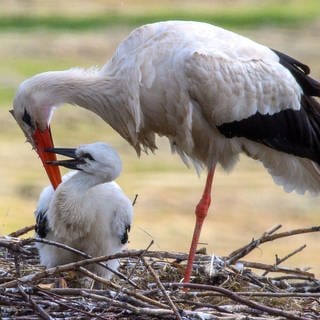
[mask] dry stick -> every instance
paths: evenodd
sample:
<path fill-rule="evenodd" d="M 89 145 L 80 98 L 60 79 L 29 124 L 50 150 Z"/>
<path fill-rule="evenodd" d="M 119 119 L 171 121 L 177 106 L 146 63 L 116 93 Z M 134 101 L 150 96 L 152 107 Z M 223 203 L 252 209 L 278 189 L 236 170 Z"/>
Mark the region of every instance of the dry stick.
<path fill-rule="evenodd" d="M 138 194 L 136 194 L 132 203 L 132 206 L 135 206 L 136 202 L 137 202 Z"/>
<path fill-rule="evenodd" d="M 150 298 L 135 291 L 132 291 L 124 287 L 124 288 L 120 287 L 120 286 L 113 283 L 112 282 L 112 286 L 120 291 L 122 288 L 122 292 L 129 296 L 133 296 L 134 298 L 139 299 L 144 302 L 161 308 L 168 308 L 168 306 Z M 70 288 L 52 288 L 48 289 L 44 289 L 57 294 L 74 296 L 78 295 L 82 294 L 81 293 L 84 289 Z M 106 292 L 106 290 L 85 289 L 85 292 L 92 293 L 99 295 L 104 295 Z"/>
<path fill-rule="evenodd" d="M 141 254 L 138 256 L 138 260 L 136 262 L 134 267 L 129 274 L 128 278 L 130 279 L 134 273 L 140 261 L 143 257 L 144 254 L 146 254 L 150 248 L 154 243 L 154 242 L 152 239 L 146 249 L 142 250 Z M 123 285 L 113 299 L 116 300 L 121 293 L 124 287 L 124 285 Z M 112 302 L 109 307 L 109 309 L 112 305 Z"/>
<path fill-rule="evenodd" d="M 99 300 L 109 302 L 109 303 L 114 305 L 119 308 L 127 310 L 129 310 L 135 314 L 141 315 L 145 315 L 157 317 L 161 317 L 174 315 L 173 311 L 170 309 L 157 309 L 153 308 L 137 307 L 130 304 L 126 302 L 122 302 L 109 298 L 109 297 L 88 293 L 84 291 L 82 292 L 83 296 L 96 300 Z M 202 319 L 210 319 L 207 314 L 202 313 L 204 312 L 196 312 L 187 310 L 183 310 L 183 314 L 184 312 L 187 316 L 189 315 L 193 317 L 194 318 L 200 318 L 199 314 L 203 315 Z M 213 319 L 213 317 L 210 318 Z M 297 319 L 300 320 L 302 319 Z"/>
<path fill-rule="evenodd" d="M 87 291 L 82 291 L 82 296 L 96 300 L 98 300 L 108 302 L 112 305 L 113 305 L 122 309 L 130 310 L 132 312 L 136 314 L 143 314 L 155 316 L 159 316 L 172 315 L 173 311 L 169 309 L 161 309 L 143 308 L 137 307 L 130 304 L 126 302 L 122 302 L 105 296 L 102 296 L 86 292 Z"/>
<path fill-rule="evenodd" d="M 20 277 L 21 276 L 21 272 L 20 263 L 21 260 L 20 257 L 21 259 L 20 255 L 18 255 L 15 251 L 14 256 L 14 261 L 16 272 L 16 277 Z"/>
<path fill-rule="evenodd" d="M 315 293 L 307 292 L 272 292 L 250 291 L 239 291 L 238 290 L 237 295 L 241 296 L 250 297 L 256 297 L 277 298 L 315 298 L 315 299 L 320 297 L 320 293 L 319 292 Z M 199 297 L 199 298 L 204 297 L 219 297 L 224 296 L 224 294 L 220 292 L 208 291 L 202 291 L 200 292 L 192 292 L 190 293 L 186 292 L 185 294 L 189 296 L 190 298 Z M 166 284 L 165 282 L 165 286 L 170 286 L 170 283 Z M 66 291 L 66 294 L 68 294 L 68 291 Z M 53 290 L 58 290 L 56 289 L 50 289 Z"/>
<path fill-rule="evenodd" d="M 32 238 L 23 239 L 15 238 L 9 238 L 6 236 L 2 240 L 0 236 L 0 246 L 6 247 L 14 251 L 29 253 L 29 252 L 22 248 L 23 245 L 32 243 L 33 242 L 37 242 L 55 246 L 61 248 L 79 255 L 84 257 L 88 259 L 94 258 L 93 257 L 83 252 L 61 243 L 49 240 L 44 239 Z M 133 286 L 137 289 L 138 287 L 134 282 L 118 271 L 110 268 L 106 265 L 98 261 L 96 263 L 110 271 L 118 276 L 122 279 L 127 281 Z"/>
<path fill-rule="evenodd" d="M 157 284 L 161 291 L 164 295 L 168 302 L 175 315 L 178 320 L 182 320 L 178 309 L 166 291 L 159 278 L 155 272 L 151 265 L 150 265 L 146 262 L 145 258 L 142 257 L 142 260 L 144 264 L 148 270 L 154 278 Z"/>
<path fill-rule="evenodd" d="M 64 244 L 50 240 L 34 238 L 34 242 L 37 242 L 46 244 L 58 247 L 71 252 L 79 255 L 87 259 L 93 258 L 93 257 L 81 251 Z M 138 287 L 134 282 L 129 279 L 123 274 L 120 272 L 111 268 L 107 265 L 100 262 L 97 262 L 97 264 L 105 268 L 116 275 L 120 278 L 127 281 L 133 286 L 137 289 Z"/>
<path fill-rule="evenodd" d="M 297 280 L 301 280 L 312 281 L 313 283 L 319 281 L 312 277 L 300 275 L 282 275 L 280 276 L 276 276 L 271 279 L 274 281 L 289 280 L 293 280 L 293 279 Z"/>
<path fill-rule="evenodd" d="M 253 308 L 267 313 L 273 315 L 286 317 L 287 319 L 298 320 L 304 320 L 307 318 L 303 318 L 276 308 L 269 307 L 242 297 L 239 295 L 227 289 L 215 286 L 199 284 L 187 283 L 170 283 L 167 285 L 173 288 L 178 288 L 183 287 L 193 289 L 210 290 L 219 292 L 232 300 L 246 305 Z"/>
<path fill-rule="evenodd" d="M 258 297 L 282 298 L 288 297 L 289 298 L 318 298 L 320 297 L 320 293 L 314 293 L 306 292 L 302 293 L 298 292 L 268 292 L 250 291 L 242 292 L 244 291 L 240 292 L 237 292 L 237 295 L 241 296 Z M 208 291 L 204 291 L 202 292 L 194 292 L 190 293 L 190 298 L 195 297 L 218 296 L 223 296 L 225 295 L 219 292 Z M 185 294 L 189 295 L 189 292 Z"/>
<path fill-rule="evenodd" d="M 27 226 L 17 230 L 9 234 L 8 235 L 8 236 L 13 237 L 20 237 L 20 236 L 25 234 L 29 232 L 30 231 L 34 230 L 35 226 L 36 225 L 29 225 L 31 226 Z"/>
<path fill-rule="evenodd" d="M 69 303 L 69 304 L 64 302 L 60 300 L 58 300 L 62 298 L 60 296 L 43 289 L 37 287 L 37 290 L 48 299 L 55 302 L 55 303 L 60 305 L 66 308 L 86 315 L 90 317 L 91 319 L 92 315 L 92 312 L 88 312 L 88 311 L 77 308 L 73 306 Z M 107 318 L 103 317 L 100 315 L 95 314 L 95 317 L 102 319 L 108 320 Z"/>
<path fill-rule="evenodd" d="M 141 250 L 125 251 L 113 255 L 96 257 L 94 258 L 86 259 L 71 263 L 61 265 L 38 272 L 21 277 L 17 279 L 0 284 L 0 288 L 7 288 L 16 286 L 20 282 L 24 283 L 25 282 L 32 282 L 57 273 L 73 270 L 77 269 L 78 267 L 87 265 L 93 263 L 121 258 L 130 257 L 139 257 L 146 254 L 146 250 L 145 249 Z M 154 257 L 159 257 L 159 252 L 152 252 L 147 256 Z M 166 253 L 169 258 L 171 257 L 175 258 L 178 256 L 175 254 Z M 134 270 L 130 273 L 129 278 L 133 275 Z M 153 240 L 150 245 L 152 246 Z M 185 253 L 184 256 L 188 256 Z"/>
<path fill-rule="evenodd" d="M 138 265 L 138 264 L 143 257 L 144 256 L 149 252 L 150 247 L 154 244 L 154 240 L 151 240 L 149 244 L 146 249 L 137 251 L 138 253 L 139 251 L 142 253 L 137 254 L 138 258 L 137 262 L 136 262 L 134 267 L 131 271 L 128 277 L 130 279 L 134 273 Z"/>
<path fill-rule="evenodd" d="M 38 315 L 43 319 L 48 320 L 53 320 L 53 318 L 40 306 L 34 301 L 33 300 L 31 297 L 26 294 L 22 286 L 20 285 L 18 285 L 18 288 L 21 294 L 26 301 L 30 303 L 30 304 Z"/>
<path fill-rule="evenodd" d="M 132 296 L 143 301 L 143 302 L 163 308 L 167 308 L 167 305 L 165 305 L 150 298 L 146 297 L 145 296 L 130 290 L 124 287 L 120 287 L 120 286 L 114 283 L 96 275 L 83 267 L 79 267 L 80 271 L 85 274 L 92 279 L 112 287 L 114 289 L 121 291 L 127 295 Z M 99 293 L 99 291 L 95 289 L 95 294 Z M 80 291 L 73 291 L 79 294 Z M 49 290 L 53 292 L 53 288 Z M 79 290 L 83 291 L 82 289 Z M 88 290 L 85 291 L 89 292 Z"/>
<path fill-rule="evenodd" d="M 119 253 L 117 254 L 108 256 L 104 256 L 87 259 L 82 260 L 75 262 L 57 266 L 52 268 L 46 269 L 42 271 L 27 275 L 11 281 L 4 283 L 0 284 L 0 288 L 6 288 L 15 286 L 20 282 L 24 283 L 25 282 L 32 282 L 54 274 L 67 271 L 74 270 L 81 266 L 87 265 L 92 263 L 104 261 L 118 258 L 123 256 L 127 256 L 127 254 L 125 253 Z"/>
<path fill-rule="evenodd" d="M 265 231 L 263 235 L 265 236 L 266 235 L 270 235 L 275 233 L 273 232 L 275 232 L 281 228 L 283 227 L 281 226 L 283 225 L 280 224 L 276 225 L 272 227 L 266 231 Z"/>
<path fill-rule="evenodd" d="M 156 317 L 163 317 L 173 315 L 173 311 L 166 309 L 153 309 L 149 308 L 137 307 L 125 302 L 115 301 L 114 305 L 119 308 L 132 311 L 132 313 L 140 315 L 144 315 Z M 195 319 L 216 319 L 217 317 L 207 313 L 187 310 L 183 310 L 184 315 L 189 316 Z M 101 296 L 93 294 L 88 293 L 84 291 L 83 296 L 96 300 L 100 300 L 108 302 L 112 302 L 112 299 L 105 296 Z M 240 318 L 237 316 L 228 317 L 221 318 L 221 319 L 232 320 L 236 320 Z M 258 318 L 251 318 L 247 317 L 247 319 L 258 319 Z M 264 318 L 258 317 L 261 319 L 268 319 Z M 302 318 L 297 319 L 302 320 Z"/>
<path fill-rule="evenodd" d="M 80 266 L 78 269 L 79 271 L 92 279 L 105 285 L 113 287 L 113 283 L 110 281 L 104 278 L 99 276 L 83 267 Z"/>
<path fill-rule="evenodd" d="M 123 251 L 120 253 L 113 255 L 114 258 L 135 257 L 140 256 L 143 251 L 145 256 L 156 258 L 179 259 L 182 261 L 188 259 L 188 254 L 184 253 L 173 252 L 157 251 L 149 251 L 145 252 L 145 248 L 140 250 Z M 17 238 L 10 238 L 6 236 L 4 237 L 0 236 L 0 247 L 5 247 L 16 251 L 21 250 L 25 253 L 29 254 L 29 252 L 20 246 L 34 242 L 34 238 L 21 239 Z M 204 255 L 199 255 L 201 256 L 196 257 L 196 260 L 202 259 Z M 102 259 L 97 261 L 103 261 Z M 105 259 L 108 260 L 110 259 Z"/>
<path fill-rule="evenodd" d="M 155 258 L 182 259 L 187 258 L 187 254 L 172 253 L 168 252 L 148 251 L 147 253 L 144 249 L 142 250 L 134 250 L 121 252 L 113 255 L 108 256 L 104 256 L 87 259 L 51 268 L 31 274 L 24 276 L 23 277 L 0 284 L 0 288 L 7 288 L 16 286 L 20 282 L 32 282 L 57 273 L 73 270 L 80 266 L 84 266 L 93 263 L 115 259 L 122 258 L 134 257 L 138 257 L 142 255 Z M 130 278 L 134 271 L 133 269 L 131 273 L 128 277 Z M 307 273 L 308 277 L 311 275 Z M 1 240 L 0 245 L 1 247 Z M 245 264 L 244 262 L 241 263 Z"/>
<path fill-rule="evenodd" d="M 142 253 L 145 256 L 156 258 L 178 259 L 183 260 L 187 258 L 187 254 L 175 253 L 155 251 L 137 250 L 133 250 L 129 251 L 126 251 L 109 256 L 105 256 L 97 257 L 89 259 L 85 259 L 80 261 L 59 266 L 42 271 L 32 274 L 10 281 L 0 284 L 0 288 L 6 288 L 10 287 L 15 286 L 20 282 L 18 281 L 25 282 L 38 280 L 44 277 L 57 273 L 72 270 L 79 266 L 84 266 L 88 264 L 93 263 L 115 259 L 121 258 L 136 257 L 141 256 Z M 4 246 L 9 248 L 12 244 L 8 243 L 8 241 L 5 241 Z M 307 273 L 307 276 L 313 275 L 308 273 Z M 2 241 L 0 238 L 0 247 Z M 197 257 L 198 259 L 204 257 Z M 207 256 L 203 258 L 208 258 Z"/>
<path fill-rule="evenodd" d="M 276 264 L 275 262 L 274 266 L 277 266 L 294 255 L 300 252 L 306 248 L 306 244 L 305 244 L 300 247 L 296 249 L 282 258 L 280 260 L 276 254 Z M 262 276 L 266 276 L 270 271 L 271 270 L 266 270 L 262 275 Z"/>
<path fill-rule="evenodd" d="M 289 274 L 296 274 L 306 276 L 312 278 L 314 278 L 314 274 L 309 272 L 297 269 L 293 269 L 285 267 L 280 267 L 273 265 L 266 264 L 257 262 L 252 262 L 240 260 L 241 261 L 237 261 L 245 266 L 245 267 L 259 269 L 263 270 L 267 270 L 270 272 L 279 272 Z"/>
<path fill-rule="evenodd" d="M 227 258 L 227 264 L 233 264 L 238 260 L 246 255 L 260 245 L 260 244 L 271 241 L 281 238 L 295 235 L 300 234 L 314 232 L 319 232 L 320 230 L 320 226 L 312 226 L 314 227 L 295 229 L 293 230 L 275 234 L 265 233 L 259 238 L 255 240 L 253 240 L 248 244 L 236 250 L 230 254 Z"/>
<path fill-rule="evenodd" d="M 18 238 L 12 238 L 7 236 L 1 237 L 0 235 L 0 247 L 3 247 L 15 252 L 23 253 L 29 255 L 30 255 L 30 252 L 24 249 L 21 244 L 21 240 Z"/>

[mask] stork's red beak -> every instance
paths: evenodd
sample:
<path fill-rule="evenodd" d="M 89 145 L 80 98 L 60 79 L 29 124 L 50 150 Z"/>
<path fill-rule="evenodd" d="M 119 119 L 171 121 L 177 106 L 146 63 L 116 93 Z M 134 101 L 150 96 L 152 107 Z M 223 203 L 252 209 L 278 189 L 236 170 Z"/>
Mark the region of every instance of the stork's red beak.
<path fill-rule="evenodd" d="M 43 131 L 41 131 L 38 127 L 35 131 L 33 135 L 33 139 L 35 144 L 36 150 L 41 160 L 46 171 L 52 186 L 56 189 L 61 182 L 61 175 L 59 167 L 48 164 L 48 162 L 57 160 L 55 153 L 51 153 L 44 151 L 54 147 L 53 141 L 49 125 L 48 128 Z"/>

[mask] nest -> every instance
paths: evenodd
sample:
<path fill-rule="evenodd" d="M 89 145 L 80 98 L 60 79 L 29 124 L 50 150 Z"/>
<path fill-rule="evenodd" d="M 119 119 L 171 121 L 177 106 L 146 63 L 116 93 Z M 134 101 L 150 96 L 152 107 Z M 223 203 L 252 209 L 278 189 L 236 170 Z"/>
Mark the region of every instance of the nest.
<path fill-rule="evenodd" d="M 263 234 L 260 238 L 254 240 L 225 257 L 214 257 L 198 252 L 194 265 L 194 276 L 191 283 L 181 283 L 188 254 L 180 253 L 151 251 L 149 247 L 143 250 L 130 250 L 113 256 L 92 258 L 81 252 L 77 252 L 83 259 L 76 262 L 47 269 L 40 265 L 35 243 L 37 238 L 19 238 L 33 227 L 27 227 L 0 239 L 0 319 L 7 319 L 176 319 L 223 319 L 227 320 L 240 319 L 254 320 L 271 319 L 320 319 L 320 281 L 311 273 L 305 270 L 284 267 L 280 265 L 293 255 L 301 251 L 305 246 L 299 248 L 281 259 L 277 257 L 275 265 L 244 261 L 243 257 L 263 243 L 281 238 L 303 233 L 320 231 L 320 227 L 293 230 L 286 232 L 277 232 L 281 226 L 276 226 Z M 102 264 L 109 259 L 119 258 L 121 266 L 111 281 L 101 278 L 86 268 L 90 263 Z M 88 286 L 80 287 L 73 274 L 91 279 L 98 289 Z M 51 245 L 56 245 L 75 252 L 76 250 L 61 244 L 51 242 Z"/>

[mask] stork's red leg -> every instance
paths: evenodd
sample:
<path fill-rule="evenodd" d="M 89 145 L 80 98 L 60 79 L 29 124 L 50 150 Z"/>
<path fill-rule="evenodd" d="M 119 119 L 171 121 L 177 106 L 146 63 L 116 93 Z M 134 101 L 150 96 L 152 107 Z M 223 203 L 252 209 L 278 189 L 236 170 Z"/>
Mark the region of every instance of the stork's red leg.
<path fill-rule="evenodd" d="M 215 169 L 214 165 L 208 173 L 205 188 L 202 197 L 199 202 L 197 206 L 195 211 L 196 217 L 196 221 L 193 236 L 189 253 L 187 265 L 184 278 L 184 283 L 189 283 L 192 271 L 193 263 L 198 243 L 203 223 L 207 215 L 208 209 L 210 205 L 211 201 L 211 195 L 212 183 Z"/>

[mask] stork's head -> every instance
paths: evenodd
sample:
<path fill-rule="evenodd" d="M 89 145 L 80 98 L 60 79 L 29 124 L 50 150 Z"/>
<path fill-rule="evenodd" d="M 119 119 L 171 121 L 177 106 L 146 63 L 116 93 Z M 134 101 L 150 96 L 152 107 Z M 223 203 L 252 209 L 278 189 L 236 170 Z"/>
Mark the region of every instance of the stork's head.
<path fill-rule="evenodd" d="M 49 163 L 52 165 L 60 165 L 69 168 L 82 171 L 90 175 L 93 175 L 100 178 L 102 182 L 107 182 L 115 180 L 120 175 L 122 168 L 121 160 L 117 152 L 110 146 L 101 142 L 98 142 L 90 144 L 82 145 L 75 149 L 71 148 L 53 148 L 47 151 L 70 157 L 71 159 L 67 160 L 53 161 Z"/>
<path fill-rule="evenodd" d="M 55 189 L 61 181 L 61 175 L 58 167 L 49 166 L 46 162 L 56 160 L 55 154 L 46 152 L 45 150 L 54 146 L 50 128 L 50 120 L 56 103 L 60 101 L 53 95 L 53 91 L 48 90 L 49 87 L 45 81 L 47 77 L 42 74 L 40 74 L 25 81 L 21 84 L 18 90 L 13 103 L 13 110 L 10 111 L 26 136 L 28 142 L 30 142 L 37 152 L 42 161 L 51 182 Z"/>

